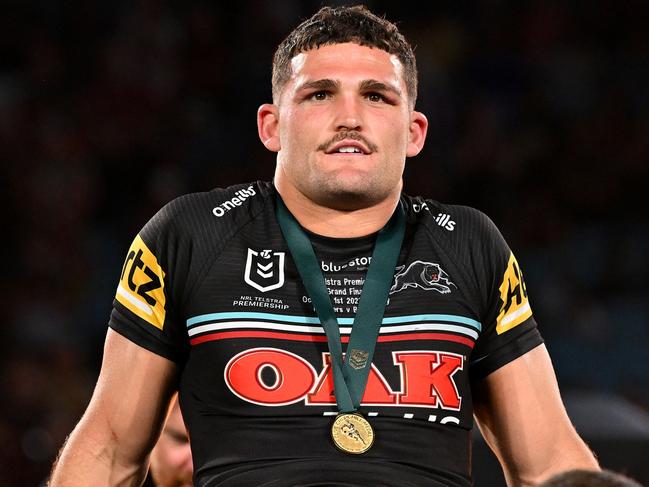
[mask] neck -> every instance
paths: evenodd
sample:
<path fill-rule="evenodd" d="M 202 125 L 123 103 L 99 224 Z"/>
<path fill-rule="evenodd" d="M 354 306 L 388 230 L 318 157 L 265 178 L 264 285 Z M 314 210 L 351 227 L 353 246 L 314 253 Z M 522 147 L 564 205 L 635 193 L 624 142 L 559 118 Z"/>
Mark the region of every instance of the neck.
<path fill-rule="evenodd" d="M 351 210 L 339 210 L 320 205 L 309 198 L 292 185 L 283 183 L 280 178 L 275 178 L 274 184 L 286 206 L 291 213 L 302 226 L 311 232 L 322 236 L 338 238 L 350 238 L 366 236 L 377 232 L 384 227 L 394 212 L 400 197 L 400 187 L 386 198 L 375 205 Z"/>

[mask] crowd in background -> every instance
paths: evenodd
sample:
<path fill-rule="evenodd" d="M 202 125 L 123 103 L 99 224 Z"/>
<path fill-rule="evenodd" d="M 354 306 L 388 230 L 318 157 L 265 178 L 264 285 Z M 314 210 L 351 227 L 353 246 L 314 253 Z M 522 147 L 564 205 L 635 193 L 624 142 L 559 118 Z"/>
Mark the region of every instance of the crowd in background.
<path fill-rule="evenodd" d="M 0 301 L 3 310 L 0 347 L 0 486 L 34 485 L 45 477 L 56 452 L 87 404 L 100 365 L 103 339 L 122 262 L 132 238 L 159 207 L 180 194 L 273 176 L 274 157 L 258 142 L 255 117 L 257 106 L 269 100 L 272 51 L 289 30 L 320 7 L 320 2 L 292 0 L 243 0 L 228 3 L 149 0 L 100 2 L 62 1 L 23 2 L 12 0 L 0 18 L 0 215 L 2 219 Z M 416 47 L 420 79 L 418 107 L 431 121 L 425 150 L 406 164 L 406 192 L 480 208 L 496 222 L 513 249 L 525 273 L 533 311 L 554 360 L 562 389 L 611 390 L 649 409 L 649 371 L 645 359 L 649 342 L 649 226 L 644 208 L 649 169 L 649 3 L 640 0 L 580 2 L 555 0 L 450 2 L 366 1 L 365 5 L 395 21 Z"/>

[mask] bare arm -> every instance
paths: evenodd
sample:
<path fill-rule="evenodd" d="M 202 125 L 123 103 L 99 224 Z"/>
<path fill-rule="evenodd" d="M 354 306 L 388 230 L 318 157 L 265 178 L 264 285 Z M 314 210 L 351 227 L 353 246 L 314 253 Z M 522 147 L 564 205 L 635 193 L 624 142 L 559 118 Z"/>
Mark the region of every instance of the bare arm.
<path fill-rule="evenodd" d="M 148 466 L 148 456 L 159 435 L 175 385 L 176 367 L 174 363 L 137 345 L 110 329 L 106 339 L 102 367 L 98 382 L 86 412 L 68 439 L 55 466 L 50 483 L 51 487 L 112 486 L 139 486 L 144 479 Z"/>
<path fill-rule="evenodd" d="M 565 470 L 576 468 L 600 470 L 593 454 L 577 434 L 568 417 L 562 402 L 553 368 L 545 346 L 541 345 L 487 376 L 475 389 L 475 415 L 482 434 L 502 465 L 508 487 L 533 486 L 552 475 Z"/>

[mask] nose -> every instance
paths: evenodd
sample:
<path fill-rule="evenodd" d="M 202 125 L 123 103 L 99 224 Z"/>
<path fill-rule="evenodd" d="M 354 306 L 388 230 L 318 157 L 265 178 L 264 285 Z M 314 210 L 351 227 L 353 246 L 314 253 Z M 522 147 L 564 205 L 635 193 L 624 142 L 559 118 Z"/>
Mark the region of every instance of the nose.
<path fill-rule="evenodd" d="M 361 107 L 359 101 L 355 96 L 348 95 L 346 96 L 340 96 L 336 108 L 336 119 L 335 123 L 337 131 L 360 131 L 362 128 L 362 120 Z"/>

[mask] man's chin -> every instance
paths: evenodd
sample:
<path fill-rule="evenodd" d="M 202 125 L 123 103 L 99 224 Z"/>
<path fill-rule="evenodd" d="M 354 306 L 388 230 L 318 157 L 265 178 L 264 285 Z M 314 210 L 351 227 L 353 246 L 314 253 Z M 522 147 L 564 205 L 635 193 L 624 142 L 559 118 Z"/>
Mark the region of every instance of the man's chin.
<path fill-rule="evenodd" d="M 341 211 L 351 211 L 370 207 L 375 205 L 384 199 L 387 195 L 381 196 L 381 193 L 364 187 L 350 187 L 349 184 L 344 186 L 323 188 L 319 191 L 315 201 L 322 206 Z"/>

